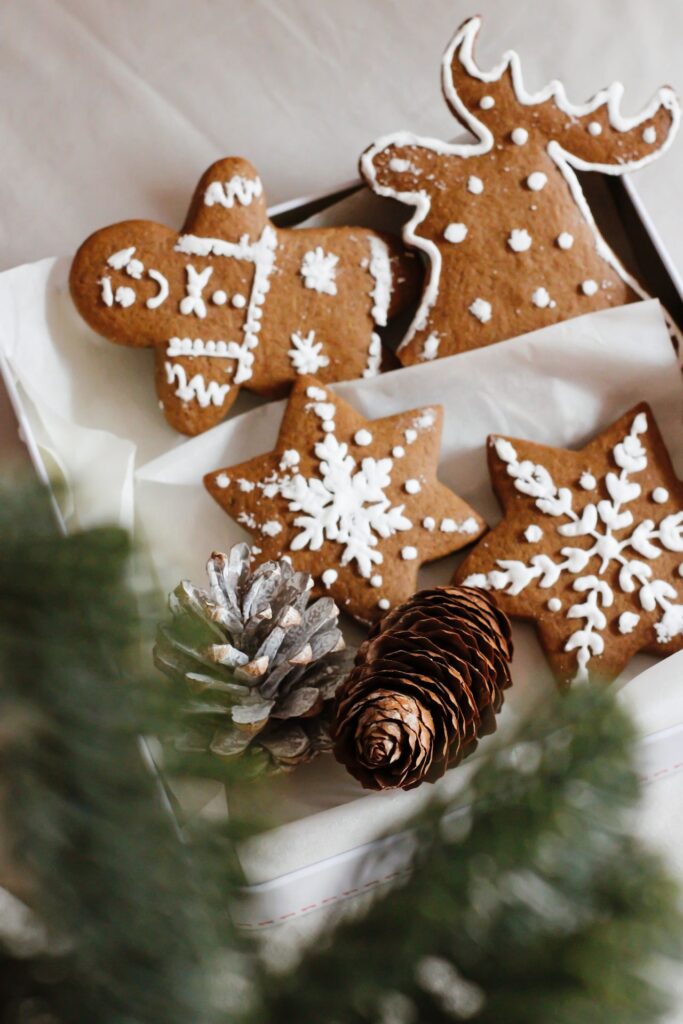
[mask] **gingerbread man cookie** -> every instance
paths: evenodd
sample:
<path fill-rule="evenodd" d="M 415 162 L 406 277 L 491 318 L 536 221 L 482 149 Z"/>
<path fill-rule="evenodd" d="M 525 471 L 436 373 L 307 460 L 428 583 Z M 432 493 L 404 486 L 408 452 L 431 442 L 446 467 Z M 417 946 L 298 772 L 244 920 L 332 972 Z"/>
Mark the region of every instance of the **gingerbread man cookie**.
<path fill-rule="evenodd" d="M 301 374 L 314 373 L 326 382 L 372 375 L 379 371 L 382 352 L 379 330 L 414 297 L 419 277 L 417 261 L 388 237 L 364 228 L 344 227 L 289 230 L 278 228 L 268 219 L 263 186 L 253 166 L 243 159 L 231 158 L 216 162 L 200 179 L 182 232 L 143 219 L 124 222 L 96 231 L 78 250 L 71 269 L 70 288 L 79 312 L 93 329 L 118 344 L 155 348 L 157 393 L 169 424 L 185 434 L 198 434 L 222 420 L 243 385 L 260 395 L 278 396 Z"/>
<path fill-rule="evenodd" d="M 255 544 L 252 549 L 259 562 L 289 556 L 296 569 L 313 575 L 319 593 L 329 593 L 340 607 L 364 623 L 374 621 L 415 593 L 419 565 L 452 553 L 480 537 L 486 525 L 476 512 L 436 478 L 443 412 L 440 407 L 414 410 L 370 422 L 312 377 L 302 377 L 293 388 L 274 451 L 240 464 L 216 470 L 204 478 L 205 487 L 222 508 L 251 534 Z"/>
<path fill-rule="evenodd" d="M 473 143 L 451 144 L 402 132 L 380 138 L 361 156 L 360 168 L 366 182 L 377 194 L 399 200 L 416 211 L 404 229 L 405 242 L 427 254 L 429 272 L 419 309 L 397 354 L 405 365 L 484 346 L 581 314 L 648 296 L 623 267 L 600 234 L 575 172 L 590 170 L 618 176 L 649 163 L 668 148 L 680 123 L 680 108 L 673 90 L 663 87 L 640 115 L 626 118 L 619 111 L 623 87 L 617 82 L 580 107 L 570 103 L 560 82 L 554 81 L 536 95 L 526 92 L 518 54 L 509 51 L 492 71 L 481 71 L 472 54 L 481 19 L 477 16 L 462 24 L 446 51 L 442 66 L 443 91 L 454 116 L 477 138 Z"/>
<path fill-rule="evenodd" d="M 489 437 L 488 458 L 493 487 L 504 511 L 504 518 L 462 563 L 455 577 L 459 583 L 492 591 L 507 614 L 534 621 L 551 665 L 562 685 L 592 677 L 606 682 L 618 675 L 638 650 L 664 656 L 683 648 L 683 486 L 678 479 L 649 405 L 643 403 L 631 410 L 578 453 L 505 437 Z"/>

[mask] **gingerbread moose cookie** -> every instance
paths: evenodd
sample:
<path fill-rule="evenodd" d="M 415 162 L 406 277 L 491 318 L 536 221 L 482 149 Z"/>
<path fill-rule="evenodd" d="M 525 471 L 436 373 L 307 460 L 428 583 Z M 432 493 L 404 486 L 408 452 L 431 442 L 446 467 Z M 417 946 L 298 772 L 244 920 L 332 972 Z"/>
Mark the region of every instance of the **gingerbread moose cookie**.
<path fill-rule="evenodd" d="M 315 373 L 323 382 L 372 375 L 379 371 L 382 351 L 378 331 L 415 296 L 418 275 L 417 262 L 389 238 L 364 228 L 345 227 L 287 230 L 278 228 L 268 220 L 264 188 L 253 166 L 243 159 L 231 158 L 216 162 L 199 181 L 182 232 L 145 220 L 126 221 L 95 232 L 78 250 L 71 269 L 70 288 L 79 312 L 93 329 L 117 344 L 155 348 L 157 393 L 169 424 L 185 434 L 199 434 L 222 420 L 243 385 L 260 395 L 278 396 L 301 374 Z"/>
<path fill-rule="evenodd" d="M 587 169 L 617 176 L 642 166 L 661 154 L 671 142 L 679 123 L 680 109 L 672 89 L 662 88 L 641 115 L 628 119 L 619 113 L 622 86 L 616 82 L 582 106 L 571 105 L 561 84 L 555 81 L 535 95 L 525 91 L 518 54 L 509 51 L 491 72 L 481 71 L 472 54 L 481 19 L 475 16 L 460 27 L 443 57 L 442 88 L 453 114 L 476 137 L 473 143 L 451 144 L 402 132 L 381 138 L 362 155 L 360 166 L 365 180 L 375 192 L 416 208 L 404 231 L 404 241 L 427 254 L 430 268 L 420 306 L 398 353 L 403 364 L 411 364 L 484 346 L 584 313 L 646 297 L 642 288 L 624 269 L 598 231 L 575 171 Z"/>

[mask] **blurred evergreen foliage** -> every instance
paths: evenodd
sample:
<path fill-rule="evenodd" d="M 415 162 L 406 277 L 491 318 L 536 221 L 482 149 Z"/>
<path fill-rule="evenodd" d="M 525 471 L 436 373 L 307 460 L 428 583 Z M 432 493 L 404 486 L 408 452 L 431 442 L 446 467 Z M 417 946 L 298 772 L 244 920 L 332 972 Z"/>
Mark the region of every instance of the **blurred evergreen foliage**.
<path fill-rule="evenodd" d="M 656 857 L 633 838 L 631 824 L 639 789 L 633 763 L 633 728 L 608 693 L 587 690 L 539 708 L 513 746 L 482 759 L 468 785 L 465 812 L 434 804 L 414 825 L 420 838 L 416 868 L 409 881 L 382 894 L 365 915 L 330 929 L 288 974 L 269 972 L 231 927 L 226 907 L 239 878 L 231 843 L 245 823 L 182 831 L 170 814 L 158 779 L 147 766 L 140 736 L 168 736 L 177 725 L 177 696 L 147 665 L 152 632 L 128 584 L 130 543 L 122 531 L 102 528 L 63 539 L 55 528 L 44 492 L 10 483 L 0 489 L 0 984 L 2 1019 L 13 1024 L 204 1024 L 242 1020 L 262 1024 L 416 1024 L 467 1019 L 482 1024 L 651 1024 L 667 1005 L 650 969 L 680 952 L 679 893 Z"/>

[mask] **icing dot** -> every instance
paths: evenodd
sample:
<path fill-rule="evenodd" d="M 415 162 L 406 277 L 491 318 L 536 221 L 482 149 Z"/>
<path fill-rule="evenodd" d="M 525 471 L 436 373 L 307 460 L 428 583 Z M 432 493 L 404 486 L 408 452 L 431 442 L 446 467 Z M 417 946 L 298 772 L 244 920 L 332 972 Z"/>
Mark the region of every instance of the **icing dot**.
<path fill-rule="evenodd" d="M 114 296 L 116 303 L 125 308 L 129 307 L 136 302 L 136 293 L 132 288 L 124 286 L 118 286 Z"/>
<path fill-rule="evenodd" d="M 592 279 L 588 279 L 583 281 L 581 285 L 581 290 L 585 296 L 592 296 L 596 294 L 599 287 L 596 281 Z"/>
<path fill-rule="evenodd" d="M 293 467 L 299 464 L 300 460 L 299 452 L 294 449 L 288 449 L 283 452 L 279 465 L 281 470 L 285 470 Z"/>
<path fill-rule="evenodd" d="M 441 532 L 449 534 L 449 533 L 453 533 L 458 531 L 458 526 L 456 522 L 451 518 L 443 518 L 439 528 Z"/>
<path fill-rule="evenodd" d="M 573 236 L 568 232 L 561 232 L 556 241 L 559 248 L 563 250 L 569 250 L 573 246 L 574 240 Z"/>
<path fill-rule="evenodd" d="M 556 304 L 551 298 L 547 290 L 543 287 L 539 287 L 532 292 L 531 300 L 534 306 L 541 308 L 548 308 L 546 307 L 554 308 Z"/>
<path fill-rule="evenodd" d="M 495 105 L 495 100 L 491 95 L 486 95 L 481 98 L 479 105 L 480 108 L 486 110 L 493 108 Z"/>
<path fill-rule="evenodd" d="M 422 524 L 423 528 L 429 531 L 434 531 L 436 524 L 435 518 L 429 516 L 422 519 Z"/>
<path fill-rule="evenodd" d="M 271 520 L 264 523 L 261 527 L 261 531 L 265 536 L 274 537 L 280 533 L 283 529 L 281 523 L 275 520 Z"/>
<path fill-rule="evenodd" d="M 214 304 L 220 306 L 225 305 L 227 301 L 227 294 L 224 290 L 220 289 L 215 291 L 214 291 L 211 297 Z"/>
<path fill-rule="evenodd" d="M 524 145 L 528 140 L 528 132 L 525 128 L 517 127 L 511 133 L 511 139 L 514 144 L 520 146 Z"/>
<path fill-rule="evenodd" d="M 536 543 L 543 537 L 543 531 L 537 524 L 532 524 L 528 526 L 524 532 L 524 536 L 527 541 L 531 543 Z"/>
<path fill-rule="evenodd" d="M 324 420 L 322 423 L 322 428 L 324 432 L 329 433 L 335 431 L 335 422 L 332 420 Z"/>
<path fill-rule="evenodd" d="M 532 241 L 531 237 L 526 229 L 513 229 L 507 241 L 509 248 L 515 252 L 522 252 L 526 251 L 531 247 Z"/>
<path fill-rule="evenodd" d="M 383 582 L 382 576 L 378 574 L 374 574 L 369 580 L 370 584 L 373 588 L 377 588 L 381 586 Z"/>
<path fill-rule="evenodd" d="M 373 439 L 372 435 L 367 429 L 359 429 L 354 436 L 354 441 L 357 446 L 367 446 L 371 444 Z"/>
<path fill-rule="evenodd" d="M 418 556 L 418 552 L 416 547 L 412 546 L 406 546 L 401 549 L 401 558 L 408 561 L 415 560 Z"/>
<path fill-rule="evenodd" d="M 547 605 L 548 609 L 552 612 L 557 612 L 561 610 L 562 606 L 562 602 L 558 597 L 553 597 L 548 600 Z"/>
<path fill-rule="evenodd" d="M 543 172 L 535 171 L 530 174 L 527 178 L 526 181 L 528 188 L 532 191 L 539 191 L 543 189 L 547 182 L 547 177 Z"/>
<path fill-rule="evenodd" d="M 131 278 L 140 280 L 144 271 L 144 264 L 138 259 L 135 258 L 130 260 L 126 266 L 126 272 Z"/>
<path fill-rule="evenodd" d="M 462 242 L 466 238 L 468 231 L 467 227 L 464 223 L 456 222 L 448 224 L 444 231 L 444 238 L 449 242 L 455 244 Z"/>
<path fill-rule="evenodd" d="M 404 486 L 405 492 L 411 495 L 415 495 L 421 491 L 421 485 L 417 479 L 412 478 L 405 481 Z"/>
<path fill-rule="evenodd" d="M 491 303 L 479 297 L 472 302 L 468 308 L 471 314 L 482 323 L 486 323 L 491 319 L 492 311 Z"/>
<path fill-rule="evenodd" d="M 395 458 L 403 458 L 405 455 L 405 449 L 401 446 L 395 446 L 392 450 L 392 456 Z"/>
<path fill-rule="evenodd" d="M 219 488 L 224 489 L 228 487 L 230 483 L 230 478 L 224 473 L 220 473 L 215 479 L 216 484 Z"/>
<path fill-rule="evenodd" d="M 236 308 L 240 309 L 245 307 L 246 303 L 246 299 L 243 295 L 239 293 L 235 293 L 232 297 L 231 304 Z"/>
<path fill-rule="evenodd" d="M 581 474 L 579 482 L 581 487 L 585 490 L 594 490 L 597 483 L 595 476 L 591 473 L 586 471 Z"/>
<path fill-rule="evenodd" d="M 254 482 L 245 478 L 238 479 L 238 486 L 241 492 L 245 493 L 249 493 L 253 491 L 256 486 Z"/>
<path fill-rule="evenodd" d="M 306 391 L 307 397 L 308 397 L 317 401 L 323 401 L 327 397 L 327 393 L 322 389 L 318 387 L 314 386 L 309 386 Z"/>
<path fill-rule="evenodd" d="M 593 121 L 588 124 L 587 130 L 591 136 L 596 137 L 602 134 L 602 127 L 600 123 L 596 121 Z"/>
<path fill-rule="evenodd" d="M 640 619 L 639 615 L 630 611 L 626 611 L 619 616 L 618 623 L 619 632 L 623 634 L 629 634 L 635 629 Z"/>
<path fill-rule="evenodd" d="M 642 137 L 643 141 L 647 144 L 651 144 L 655 142 L 657 137 L 656 130 L 653 126 L 648 126 L 643 130 Z"/>
<path fill-rule="evenodd" d="M 378 607 L 384 611 L 388 610 L 391 606 L 389 600 L 385 598 L 381 598 L 378 602 Z"/>
<path fill-rule="evenodd" d="M 678 572 L 679 576 L 683 577 L 683 563 L 681 563 L 678 568 Z"/>
<path fill-rule="evenodd" d="M 417 438 L 417 430 L 409 428 L 404 431 L 405 440 L 407 444 L 412 444 Z"/>
<path fill-rule="evenodd" d="M 482 180 L 476 176 L 472 175 L 468 177 L 467 186 L 467 190 L 473 194 L 481 194 L 484 190 L 484 185 Z"/>
<path fill-rule="evenodd" d="M 321 576 L 321 580 L 324 586 L 328 588 L 337 580 L 338 576 L 338 572 L 333 569 L 326 569 Z"/>
<path fill-rule="evenodd" d="M 663 487 L 658 487 L 653 490 L 652 495 L 652 500 L 659 504 L 663 504 L 668 500 L 669 496 L 669 492 Z"/>

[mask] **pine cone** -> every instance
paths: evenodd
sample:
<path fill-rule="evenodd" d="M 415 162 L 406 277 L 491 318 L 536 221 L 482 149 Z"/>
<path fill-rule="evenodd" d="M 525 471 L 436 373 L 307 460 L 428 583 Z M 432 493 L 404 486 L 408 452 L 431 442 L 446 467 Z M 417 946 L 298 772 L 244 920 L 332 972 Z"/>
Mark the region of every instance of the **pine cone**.
<path fill-rule="evenodd" d="M 329 727 L 335 692 L 350 668 L 354 652 L 347 651 L 337 623 L 340 612 L 332 598 L 323 598 L 308 606 L 313 581 L 308 574 L 294 571 L 288 561 L 268 562 L 251 572 L 249 545 L 237 544 L 226 554 L 214 552 L 208 563 L 209 591 L 201 590 L 184 580 L 169 597 L 172 622 L 159 626 L 154 651 L 155 665 L 173 679 L 181 681 L 188 699 L 185 710 L 191 727 L 179 743 L 187 751 L 209 751 L 222 759 L 249 758 L 249 774 L 291 770 L 331 747 Z"/>
<path fill-rule="evenodd" d="M 510 622 L 488 592 L 466 587 L 443 587 L 419 592 L 376 625 L 358 651 L 354 668 L 339 692 L 332 730 L 335 756 L 366 789 L 413 788 L 425 781 L 433 782 L 475 749 L 479 737 L 496 729 L 495 715 L 503 703 L 503 691 L 511 685 L 509 666 L 512 653 Z"/>

